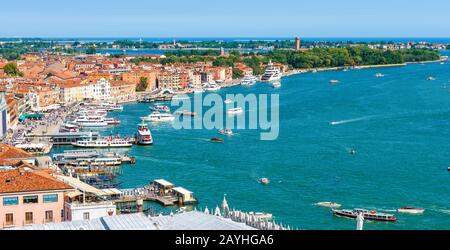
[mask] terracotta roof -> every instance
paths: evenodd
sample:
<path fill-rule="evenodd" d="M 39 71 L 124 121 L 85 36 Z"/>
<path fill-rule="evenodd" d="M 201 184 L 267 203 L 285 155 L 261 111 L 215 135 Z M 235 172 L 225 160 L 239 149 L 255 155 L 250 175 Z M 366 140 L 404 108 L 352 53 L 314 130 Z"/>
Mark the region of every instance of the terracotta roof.
<path fill-rule="evenodd" d="M 12 160 L 10 159 L 21 158 L 27 158 L 32 157 L 32 154 L 28 153 L 21 149 L 11 146 L 4 144 L 0 144 L 0 164 L 7 165 L 14 165 L 20 161 Z"/>
<path fill-rule="evenodd" d="M 25 192 L 38 191 L 63 190 L 74 189 L 74 188 L 58 180 L 44 171 L 32 171 L 19 168 L 19 169 L 0 171 L 0 193 L 8 193 Z"/>

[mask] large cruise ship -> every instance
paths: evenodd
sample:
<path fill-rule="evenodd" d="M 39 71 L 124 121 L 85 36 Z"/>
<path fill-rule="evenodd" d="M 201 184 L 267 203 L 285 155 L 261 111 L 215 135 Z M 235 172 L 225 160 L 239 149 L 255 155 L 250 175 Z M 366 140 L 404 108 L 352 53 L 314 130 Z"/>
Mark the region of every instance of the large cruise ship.
<path fill-rule="evenodd" d="M 281 79 L 282 75 L 282 74 L 278 68 L 273 67 L 273 65 L 272 61 L 269 61 L 269 63 L 264 73 L 261 78 L 261 81 L 271 82 L 272 81 L 278 81 Z"/>

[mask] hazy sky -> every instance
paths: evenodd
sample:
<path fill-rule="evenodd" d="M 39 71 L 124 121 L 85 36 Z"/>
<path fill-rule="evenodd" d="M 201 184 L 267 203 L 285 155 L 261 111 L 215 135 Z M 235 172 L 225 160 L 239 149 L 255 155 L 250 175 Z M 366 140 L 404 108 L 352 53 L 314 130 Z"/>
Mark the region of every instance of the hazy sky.
<path fill-rule="evenodd" d="M 54 0 L 12 0 L 0 2 L 0 37 L 13 37 L 17 36 L 34 37 L 124 37 L 128 36 L 139 37 L 290 37 L 297 35 L 304 37 L 450 37 L 450 1 L 446 0 L 423 1 L 413 0 L 337 0 L 220 0 L 158 0 L 74 0 L 70 1 Z"/>

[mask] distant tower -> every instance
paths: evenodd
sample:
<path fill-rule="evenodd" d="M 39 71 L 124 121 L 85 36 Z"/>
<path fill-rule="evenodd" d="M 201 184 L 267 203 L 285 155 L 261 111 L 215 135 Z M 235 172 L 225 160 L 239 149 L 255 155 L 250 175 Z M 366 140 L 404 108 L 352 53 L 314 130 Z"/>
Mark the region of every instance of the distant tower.
<path fill-rule="evenodd" d="M 223 56 L 225 55 L 225 51 L 223 47 L 221 47 L 220 51 L 220 55 Z"/>
<path fill-rule="evenodd" d="M 301 41 L 300 43 L 300 38 L 298 37 L 297 36 L 295 40 L 296 42 L 296 51 L 300 51 L 300 45 Z"/>
<path fill-rule="evenodd" d="M 228 203 L 226 199 L 226 195 L 225 194 L 222 202 L 222 206 L 221 206 L 224 211 L 224 213 L 227 213 L 229 211 L 229 207 Z"/>

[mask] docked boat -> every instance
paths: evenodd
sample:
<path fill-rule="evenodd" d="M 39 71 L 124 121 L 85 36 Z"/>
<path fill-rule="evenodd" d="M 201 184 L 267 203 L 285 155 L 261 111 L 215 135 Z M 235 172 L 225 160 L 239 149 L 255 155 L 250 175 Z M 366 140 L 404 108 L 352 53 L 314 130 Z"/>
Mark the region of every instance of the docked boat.
<path fill-rule="evenodd" d="M 281 79 L 282 75 L 281 71 L 277 68 L 274 67 L 272 61 L 269 61 L 268 65 L 264 73 L 261 78 L 261 81 L 269 82 L 274 81 L 278 81 Z"/>
<path fill-rule="evenodd" d="M 214 83 L 209 83 L 211 84 L 206 85 L 204 89 L 206 91 L 210 92 L 214 92 L 220 90 L 221 88 L 220 86 Z"/>
<path fill-rule="evenodd" d="M 79 141 L 72 143 L 72 146 L 76 147 L 85 148 L 115 148 L 132 147 L 133 144 L 135 140 L 130 138 L 106 138 L 108 139 L 87 140 Z"/>
<path fill-rule="evenodd" d="M 254 85 L 257 82 L 258 78 L 252 75 L 246 75 L 241 81 L 241 85 L 248 86 Z"/>
<path fill-rule="evenodd" d="M 100 116 L 83 116 L 85 117 L 80 117 L 75 119 L 74 122 L 81 127 L 84 128 L 89 127 L 87 128 L 102 127 L 108 126 L 108 124 L 104 119 L 104 117 Z"/>
<path fill-rule="evenodd" d="M 371 211 L 362 209 L 346 210 L 341 210 L 333 209 L 333 213 L 335 216 L 356 219 L 358 216 L 358 214 L 362 214 L 364 219 L 367 220 L 375 221 L 388 222 L 396 222 L 396 219 L 397 220 L 395 216 L 391 214 L 379 213 L 376 211 Z"/>
<path fill-rule="evenodd" d="M 123 106 L 121 105 L 110 103 L 100 103 L 98 106 L 107 110 L 108 111 L 123 111 Z"/>
<path fill-rule="evenodd" d="M 273 88 L 280 88 L 282 86 L 280 82 L 278 81 L 277 81 L 272 84 Z"/>
<path fill-rule="evenodd" d="M 337 203 L 331 202 L 319 202 L 315 204 L 318 206 L 330 208 L 334 208 L 334 209 L 342 207 L 340 206 L 342 205 Z"/>
<path fill-rule="evenodd" d="M 75 124 L 68 123 L 64 123 L 60 128 L 60 132 L 79 132 L 79 126 Z"/>
<path fill-rule="evenodd" d="M 141 117 L 142 121 L 147 122 L 171 122 L 175 120 L 175 118 L 172 114 L 168 113 L 152 112 L 149 116 L 143 117 Z"/>
<path fill-rule="evenodd" d="M 149 128 L 146 123 L 142 123 L 138 125 L 138 131 L 136 135 L 136 143 L 142 145 L 151 145 L 153 144 L 153 140 L 151 132 Z"/>
<path fill-rule="evenodd" d="M 93 166 L 91 167 L 100 166 L 106 166 L 104 167 L 111 166 L 119 166 L 123 163 L 122 162 L 120 157 L 97 157 L 99 158 L 94 158 L 78 159 L 74 161 L 68 161 L 67 164 L 71 166 L 81 167 L 86 166 Z"/>
<path fill-rule="evenodd" d="M 225 141 L 223 139 L 219 138 L 214 138 L 210 139 L 211 142 L 218 143 L 222 143 Z"/>
<path fill-rule="evenodd" d="M 149 108 L 152 110 L 158 112 L 170 112 L 170 108 L 167 106 L 159 104 L 157 104 Z"/>
<path fill-rule="evenodd" d="M 230 129 L 227 128 L 219 130 L 219 133 L 223 135 L 231 136 L 233 135 L 233 131 Z"/>
<path fill-rule="evenodd" d="M 120 125 L 120 120 L 113 118 L 105 118 L 104 120 L 107 124 L 108 125 L 115 125 L 113 126 L 117 125 Z"/>
<path fill-rule="evenodd" d="M 240 114 L 243 112 L 243 109 L 239 107 L 238 108 L 234 108 L 230 109 L 227 110 L 227 114 L 231 115 L 235 115 Z"/>
<path fill-rule="evenodd" d="M 408 207 L 402 207 L 404 208 L 399 208 L 398 211 L 400 213 L 417 214 L 423 214 L 425 211 L 426 210 L 422 208 Z"/>

